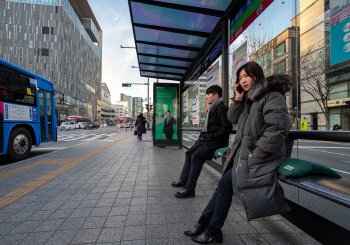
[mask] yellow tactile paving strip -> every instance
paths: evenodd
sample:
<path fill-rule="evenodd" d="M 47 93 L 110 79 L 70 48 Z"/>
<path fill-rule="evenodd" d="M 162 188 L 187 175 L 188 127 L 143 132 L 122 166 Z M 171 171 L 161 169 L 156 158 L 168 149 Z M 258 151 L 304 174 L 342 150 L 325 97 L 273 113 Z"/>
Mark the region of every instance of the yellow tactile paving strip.
<path fill-rule="evenodd" d="M 126 135 L 123 139 L 116 140 L 98 149 L 79 158 L 75 159 L 45 159 L 31 164 L 0 174 L 0 178 L 4 178 L 12 175 L 29 169 L 40 165 L 59 164 L 65 164 L 61 167 L 33 180 L 26 184 L 0 197 L 0 210 L 17 201 L 27 195 L 36 190 L 40 187 L 66 172 L 77 166 L 105 150 L 119 142 L 128 138 L 131 135 Z"/>

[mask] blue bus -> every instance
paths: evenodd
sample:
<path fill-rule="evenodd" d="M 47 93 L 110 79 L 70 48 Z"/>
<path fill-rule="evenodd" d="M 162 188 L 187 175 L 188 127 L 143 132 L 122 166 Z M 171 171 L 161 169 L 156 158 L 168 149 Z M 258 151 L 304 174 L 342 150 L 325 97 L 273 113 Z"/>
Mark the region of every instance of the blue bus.
<path fill-rule="evenodd" d="M 41 143 L 48 142 L 57 142 L 57 133 L 54 100 L 54 90 L 52 82 L 48 80 L 2 59 L 0 59 L 0 155 L 7 154 L 12 160 L 16 161 L 24 159 L 30 154 L 32 145 L 40 146 Z"/>

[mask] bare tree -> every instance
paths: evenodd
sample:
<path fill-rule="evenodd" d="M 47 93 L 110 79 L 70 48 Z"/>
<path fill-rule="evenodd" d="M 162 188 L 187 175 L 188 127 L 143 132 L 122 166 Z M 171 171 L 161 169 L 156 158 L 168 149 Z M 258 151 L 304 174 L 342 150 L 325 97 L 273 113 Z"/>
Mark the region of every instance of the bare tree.
<path fill-rule="evenodd" d="M 336 70 L 341 71 L 337 75 L 333 77 L 331 84 L 328 79 L 326 75 L 334 71 L 330 68 L 329 61 L 325 54 L 325 48 L 315 52 L 313 47 L 310 47 L 305 53 L 301 55 L 300 60 L 300 90 L 310 95 L 318 104 L 321 110 L 325 117 L 326 123 L 326 130 L 330 130 L 329 115 L 329 111 L 328 104 L 329 96 L 335 85 L 342 77 L 345 74 L 342 68 Z"/>

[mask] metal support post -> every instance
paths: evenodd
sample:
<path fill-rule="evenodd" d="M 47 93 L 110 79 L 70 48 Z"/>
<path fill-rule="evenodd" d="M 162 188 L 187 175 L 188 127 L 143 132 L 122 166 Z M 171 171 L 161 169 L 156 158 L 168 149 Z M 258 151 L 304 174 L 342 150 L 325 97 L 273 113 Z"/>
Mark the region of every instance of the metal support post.
<path fill-rule="evenodd" d="M 229 103 L 229 20 L 225 18 L 222 22 L 222 85 L 223 93 L 222 97 L 224 104 L 228 105 Z"/>
<path fill-rule="evenodd" d="M 149 102 L 149 79 L 148 77 L 147 92 L 147 121 L 149 122 L 150 119 L 149 112 L 150 107 Z"/>

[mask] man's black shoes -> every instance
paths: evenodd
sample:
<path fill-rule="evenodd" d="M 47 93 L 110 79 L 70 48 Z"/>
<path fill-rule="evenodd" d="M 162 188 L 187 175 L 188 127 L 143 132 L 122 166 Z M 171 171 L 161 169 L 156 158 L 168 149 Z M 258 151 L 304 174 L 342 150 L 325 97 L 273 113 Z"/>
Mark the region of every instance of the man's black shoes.
<path fill-rule="evenodd" d="M 187 183 L 182 180 L 180 178 L 177 182 L 173 182 L 170 184 L 174 187 L 184 187 L 186 184 Z"/>
<path fill-rule="evenodd" d="M 181 191 L 176 193 L 175 196 L 175 197 L 180 198 L 186 198 L 193 197 L 195 196 L 195 192 L 193 191 L 187 190 L 189 189 L 182 189 Z"/>
<path fill-rule="evenodd" d="M 195 242 L 202 244 L 207 244 L 213 242 L 211 241 L 216 241 L 217 243 L 221 243 L 223 242 L 223 238 L 222 231 L 220 230 L 214 234 L 210 232 L 207 230 L 204 231 L 204 232 L 199 235 L 192 237 L 191 239 Z"/>
<path fill-rule="evenodd" d="M 206 230 L 206 229 L 208 225 L 204 226 L 205 225 L 199 225 L 201 224 L 197 223 L 194 228 L 194 229 L 189 230 L 184 232 L 185 235 L 188 236 L 192 237 L 195 236 L 199 235 Z"/>

